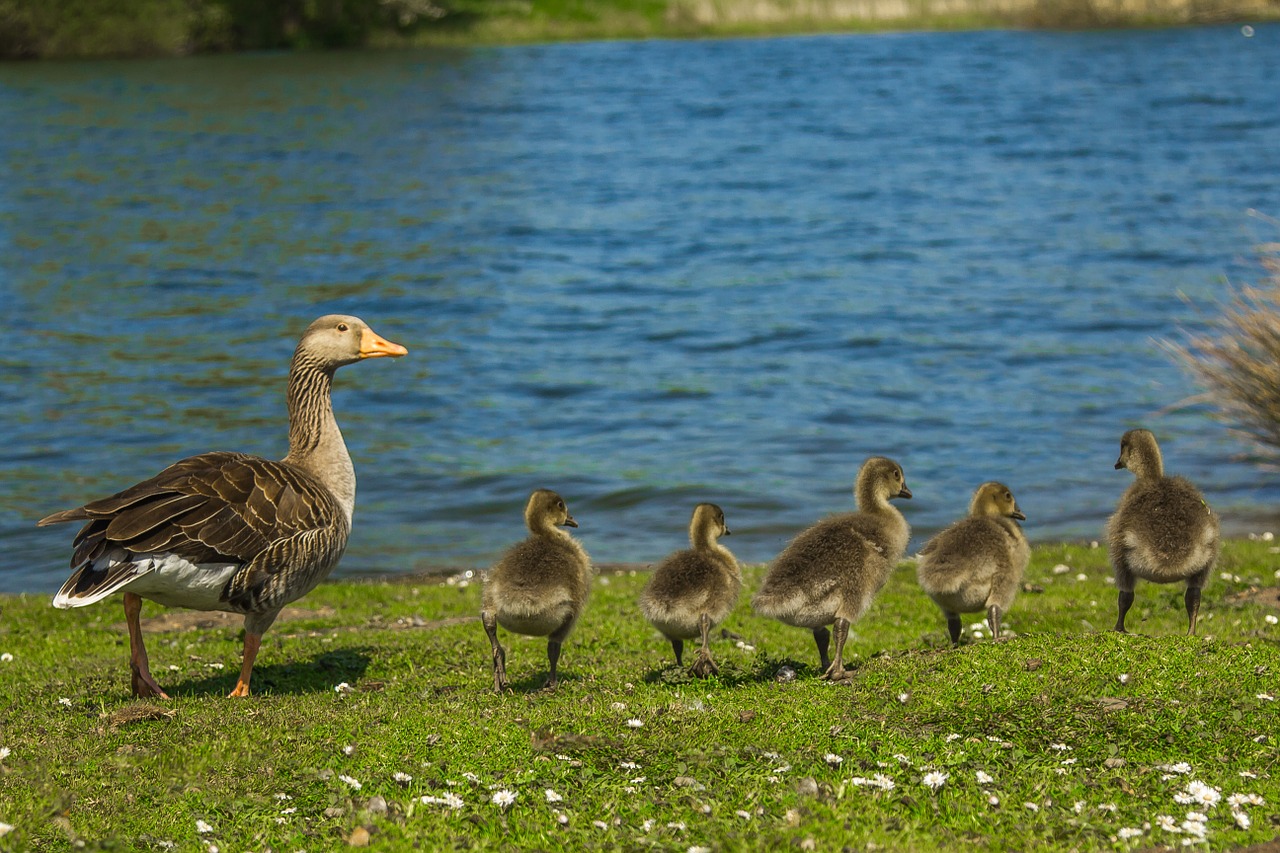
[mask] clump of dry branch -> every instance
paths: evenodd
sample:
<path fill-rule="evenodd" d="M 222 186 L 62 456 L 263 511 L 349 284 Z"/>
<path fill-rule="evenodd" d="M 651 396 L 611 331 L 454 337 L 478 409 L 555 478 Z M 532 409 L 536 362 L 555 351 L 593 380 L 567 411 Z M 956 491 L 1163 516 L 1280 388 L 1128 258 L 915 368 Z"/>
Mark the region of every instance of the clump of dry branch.
<path fill-rule="evenodd" d="M 1261 283 L 1240 288 L 1224 306 L 1222 316 L 1215 322 L 1211 331 L 1190 337 L 1186 343 L 1170 346 L 1175 356 L 1205 386 L 1207 398 L 1216 406 L 1222 419 L 1272 457 L 1280 457 L 1280 242 L 1261 246 L 1261 261 L 1266 273 Z"/>

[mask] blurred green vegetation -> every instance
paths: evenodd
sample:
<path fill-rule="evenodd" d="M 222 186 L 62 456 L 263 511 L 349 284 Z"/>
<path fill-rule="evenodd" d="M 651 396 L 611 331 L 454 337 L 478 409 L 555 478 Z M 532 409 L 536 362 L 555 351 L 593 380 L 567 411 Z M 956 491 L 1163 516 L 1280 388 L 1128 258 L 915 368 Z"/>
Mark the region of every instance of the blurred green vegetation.
<path fill-rule="evenodd" d="M 1190 24 L 1280 19 L 1280 0 L 968 0 L 962 3 L 931 0 L 0 0 L 0 59 L 178 55 L 242 50 L 338 48 L 486 44 L 589 39 L 779 34 L 797 32 L 1000 27 L 1076 28 Z"/>

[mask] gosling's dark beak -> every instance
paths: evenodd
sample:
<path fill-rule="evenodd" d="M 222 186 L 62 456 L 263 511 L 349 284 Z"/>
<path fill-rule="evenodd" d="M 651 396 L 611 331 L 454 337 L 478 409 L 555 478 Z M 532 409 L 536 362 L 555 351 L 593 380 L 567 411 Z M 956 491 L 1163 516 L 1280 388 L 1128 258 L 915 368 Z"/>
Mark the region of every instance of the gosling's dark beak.
<path fill-rule="evenodd" d="M 723 535 L 730 535 L 731 533 L 730 529 L 728 528 L 727 523 L 724 527 L 723 531 Z"/>
<path fill-rule="evenodd" d="M 1123 461 L 1123 457 L 1122 457 L 1115 462 L 1114 468 L 1118 470 L 1126 467 Z"/>
<path fill-rule="evenodd" d="M 1015 508 L 1011 514 L 1010 517 L 1017 520 L 1023 521 L 1027 520 L 1025 514 L 1019 509 L 1015 507 Z"/>
<path fill-rule="evenodd" d="M 570 515 L 566 513 L 566 517 L 563 523 L 564 526 L 576 528 L 579 526 L 575 519 Z"/>
<path fill-rule="evenodd" d="M 904 483 L 900 491 L 895 497 L 908 499 L 912 498 L 912 493 L 904 481 Z"/>

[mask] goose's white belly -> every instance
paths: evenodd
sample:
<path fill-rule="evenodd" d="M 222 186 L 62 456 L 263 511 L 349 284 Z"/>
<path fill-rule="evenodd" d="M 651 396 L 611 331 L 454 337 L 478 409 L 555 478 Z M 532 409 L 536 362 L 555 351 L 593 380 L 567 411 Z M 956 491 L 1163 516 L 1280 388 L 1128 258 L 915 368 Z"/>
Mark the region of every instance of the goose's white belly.
<path fill-rule="evenodd" d="M 166 606 L 205 610 L 238 611 L 220 598 L 221 594 L 231 576 L 243 567 L 240 563 L 220 564 L 195 564 L 172 553 L 133 554 L 131 562 L 137 565 L 141 575 L 122 589 Z"/>

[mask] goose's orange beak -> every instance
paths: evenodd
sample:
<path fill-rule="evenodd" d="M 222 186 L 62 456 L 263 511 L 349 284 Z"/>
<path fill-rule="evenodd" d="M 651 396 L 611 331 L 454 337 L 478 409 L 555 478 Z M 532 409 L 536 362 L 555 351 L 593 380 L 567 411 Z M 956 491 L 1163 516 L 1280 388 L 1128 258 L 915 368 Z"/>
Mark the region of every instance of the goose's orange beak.
<path fill-rule="evenodd" d="M 388 341 L 370 329 L 366 327 L 362 332 L 359 354 L 361 358 L 385 357 L 383 356 L 397 357 L 405 355 L 408 351 L 404 346 Z"/>

